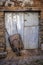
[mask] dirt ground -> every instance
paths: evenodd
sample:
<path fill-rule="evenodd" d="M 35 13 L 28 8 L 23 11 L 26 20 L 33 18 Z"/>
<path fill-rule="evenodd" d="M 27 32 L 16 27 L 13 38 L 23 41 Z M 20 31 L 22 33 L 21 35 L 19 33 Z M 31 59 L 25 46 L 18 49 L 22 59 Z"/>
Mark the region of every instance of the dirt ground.
<path fill-rule="evenodd" d="M 22 56 L 16 56 L 14 52 L 11 51 L 10 52 L 8 52 L 7 56 L 6 56 L 6 58 L 0 59 L 0 65 L 43 65 L 43 54 L 42 54 L 43 52 L 40 52 L 40 55 L 39 52 L 37 53 L 37 51 L 34 51 L 34 50 L 32 51 L 29 50 L 29 52 L 26 50 L 21 51 L 24 53 L 22 53 Z M 34 52 L 33 51 L 34 51 Z M 36 53 L 35 53 L 36 52 Z"/>

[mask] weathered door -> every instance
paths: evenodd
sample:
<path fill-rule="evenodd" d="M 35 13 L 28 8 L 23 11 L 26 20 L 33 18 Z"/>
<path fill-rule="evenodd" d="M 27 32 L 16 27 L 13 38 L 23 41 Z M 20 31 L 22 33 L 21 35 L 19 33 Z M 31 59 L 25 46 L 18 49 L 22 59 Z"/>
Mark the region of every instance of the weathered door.
<path fill-rule="evenodd" d="M 27 49 L 33 49 L 38 48 L 38 38 L 39 26 L 38 27 L 39 23 L 38 13 L 32 13 L 34 12 L 30 13 L 28 13 L 28 12 L 24 14 L 24 48 Z"/>
<path fill-rule="evenodd" d="M 38 27 L 39 22 L 38 13 L 32 12 L 33 13 L 27 12 L 23 13 L 5 13 L 5 24 L 8 34 L 10 35 L 8 36 L 18 33 L 21 35 L 24 45 L 24 49 L 33 49 L 38 48 L 38 38 L 39 26 Z"/>

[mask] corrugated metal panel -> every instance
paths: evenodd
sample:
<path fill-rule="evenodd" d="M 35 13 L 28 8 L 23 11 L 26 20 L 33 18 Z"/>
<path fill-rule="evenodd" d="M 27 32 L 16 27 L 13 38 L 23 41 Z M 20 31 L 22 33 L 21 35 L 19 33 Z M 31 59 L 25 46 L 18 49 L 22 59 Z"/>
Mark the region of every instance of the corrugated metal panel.
<path fill-rule="evenodd" d="M 38 38 L 39 26 L 38 27 L 39 22 L 38 13 L 28 13 L 24 14 L 24 20 L 25 18 L 24 23 L 24 48 L 27 49 L 33 49 L 38 48 Z"/>
<path fill-rule="evenodd" d="M 39 27 L 38 26 L 36 27 L 24 27 L 24 48 L 27 49 L 33 49 L 38 48 L 38 31 Z"/>
<path fill-rule="evenodd" d="M 24 48 L 27 49 L 33 49 L 38 48 L 38 34 L 39 28 L 38 23 L 39 25 L 38 13 L 5 13 L 5 24 L 8 34 L 11 35 L 18 33 L 21 35 L 24 45 Z"/>
<path fill-rule="evenodd" d="M 39 21 L 38 17 L 38 13 L 26 13 L 28 14 L 24 14 L 24 20 L 25 18 L 24 22 L 25 20 L 25 26 L 33 26 L 34 24 L 34 26 L 39 24 L 39 22 L 37 21 Z"/>

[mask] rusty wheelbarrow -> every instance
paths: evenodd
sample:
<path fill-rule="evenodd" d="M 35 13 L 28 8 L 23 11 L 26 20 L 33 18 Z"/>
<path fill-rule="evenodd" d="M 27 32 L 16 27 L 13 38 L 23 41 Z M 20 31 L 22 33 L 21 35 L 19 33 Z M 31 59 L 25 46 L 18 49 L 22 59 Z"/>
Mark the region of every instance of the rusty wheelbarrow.
<path fill-rule="evenodd" d="M 12 50 L 17 54 L 15 55 L 20 56 L 21 55 L 20 52 L 24 47 L 23 44 L 22 39 L 20 35 L 21 34 L 15 34 L 11 36 L 10 35 L 9 40 Z"/>

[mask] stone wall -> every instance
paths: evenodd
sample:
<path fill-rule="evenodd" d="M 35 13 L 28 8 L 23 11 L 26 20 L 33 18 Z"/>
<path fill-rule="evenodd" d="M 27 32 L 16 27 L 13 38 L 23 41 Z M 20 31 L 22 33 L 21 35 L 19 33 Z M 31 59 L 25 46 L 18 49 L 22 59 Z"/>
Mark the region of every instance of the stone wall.
<path fill-rule="evenodd" d="M 1 45 L 4 46 L 2 44 L 4 43 L 5 45 L 5 30 L 4 32 L 5 28 L 4 24 L 5 26 L 4 17 L 4 11 L 28 11 L 26 10 L 30 11 L 28 10 L 35 11 L 41 11 L 40 14 L 39 18 L 40 17 L 39 30 L 39 41 L 40 45 L 43 44 L 43 0 L 33 0 L 33 1 L 32 5 L 31 2 L 28 1 L 27 3 L 26 1 L 28 0 L 25 0 L 25 3 L 23 0 L 14 0 L 8 1 L 9 0 L 5 1 L 2 1 L 4 2 L 0 1 L 0 47 Z M 0 49 L 2 48 L 1 46 Z"/>
<path fill-rule="evenodd" d="M 4 51 L 5 45 L 5 28 L 4 17 L 4 12 L 0 12 L 0 52 Z"/>

